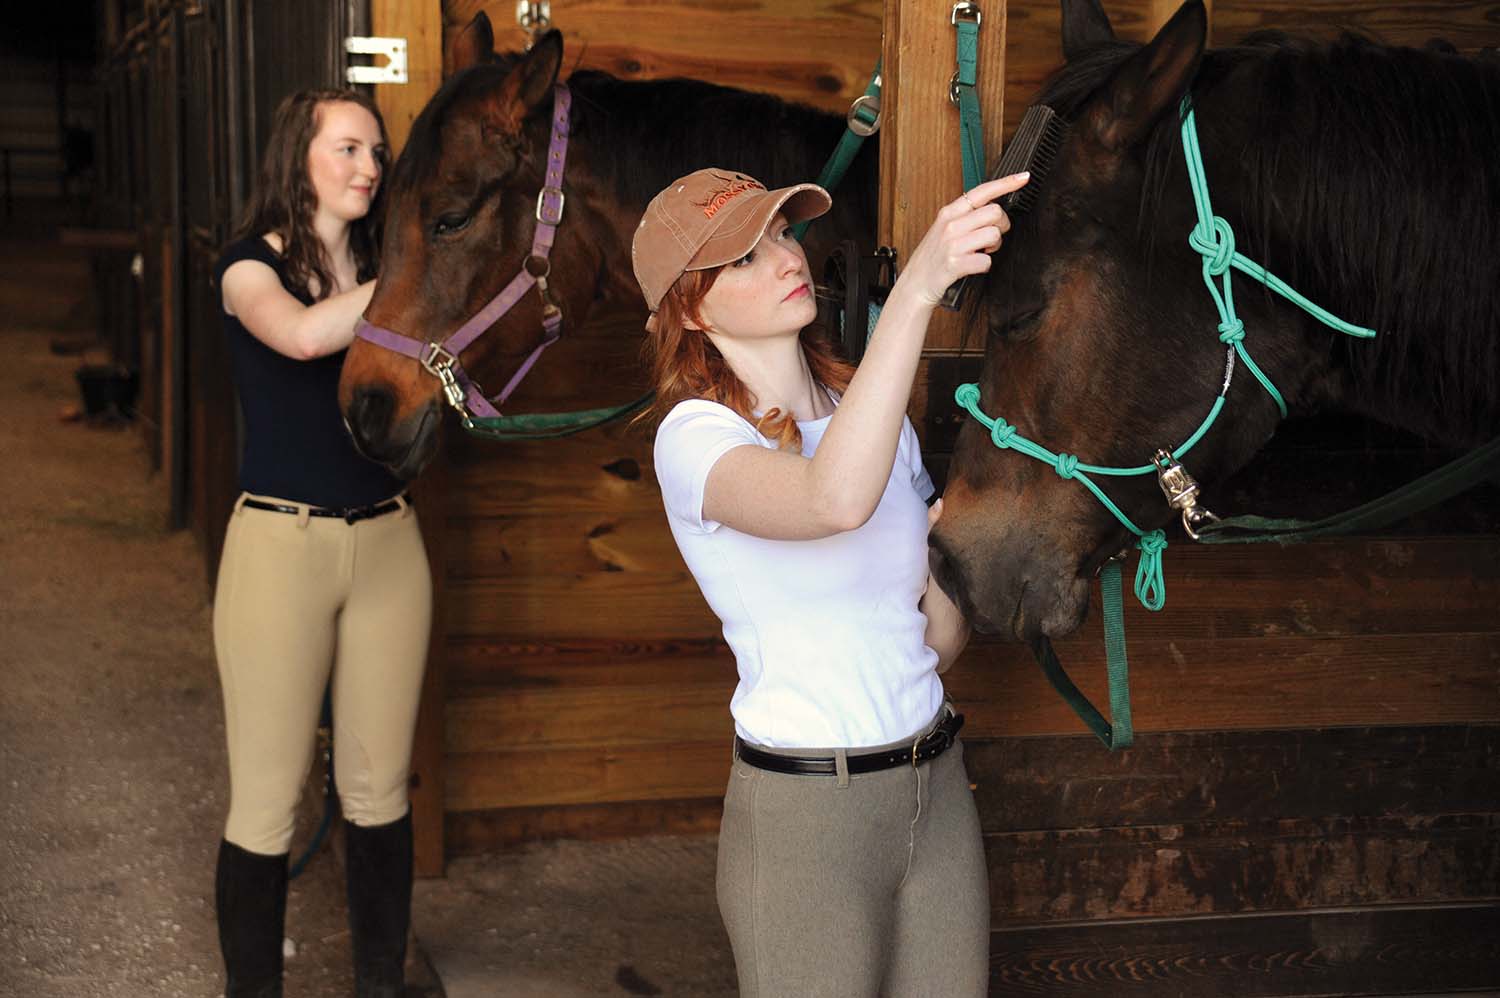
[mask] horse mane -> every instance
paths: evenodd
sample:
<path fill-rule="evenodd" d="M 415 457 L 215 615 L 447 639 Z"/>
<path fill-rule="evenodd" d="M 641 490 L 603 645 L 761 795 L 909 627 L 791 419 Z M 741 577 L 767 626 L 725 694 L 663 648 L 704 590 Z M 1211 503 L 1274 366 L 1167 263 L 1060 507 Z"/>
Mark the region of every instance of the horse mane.
<path fill-rule="evenodd" d="M 721 166 L 748 173 L 773 188 L 815 178 L 845 127 L 841 116 L 772 96 L 685 78 L 638 81 L 623 80 L 603 71 L 579 70 L 566 80 L 574 95 L 571 136 L 588 139 L 601 149 L 650 150 L 652 155 L 601 156 L 590 162 L 590 170 L 622 204 L 642 205 L 674 179 L 705 166 Z M 448 80 L 414 121 L 404 150 L 389 179 L 394 190 L 405 190 L 432 176 L 439 164 L 441 128 L 453 107 L 494 88 L 520 57 L 511 55 L 467 69 Z M 856 195 L 852 202 L 874 213 L 878 182 L 874 155 L 865 152 L 845 181 Z M 802 136 L 803 142 L 784 142 L 786 135 Z"/>
<path fill-rule="evenodd" d="M 843 117 L 766 94 L 730 88 L 695 79 L 679 78 L 645 81 L 626 81 L 600 71 L 578 71 L 568 80 L 576 95 L 575 106 L 584 112 L 576 118 L 575 133 L 587 133 L 602 147 L 652 149 L 652 157 L 615 156 L 592 165 L 624 204 L 643 204 L 675 178 L 706 166 L 722 166 L 750 174 L 772 188 L 812 180 L 844 131 Z M 873 184 L 862 184 L 858 194 L 873 206 L 876 192 Z M 790 135 L 801 137 L 798 143 L 783 140 Z M 849 182 L 858 182 L 857 171 L 850 172 Z"/>
<path fill-rule="evenodd" d="M 1332 334 L 1332 351 L 1353 375 L 1354 401 L 1376 406 L 1416 395 L 1430 396 L 1426 423 L 1410 427 L 1422 433 L 1462 428 L 1476 439 L 1496 433 L 1495 382 L 1500 376 L 1500 114 L 1500 62 L 1382 44 L 1348 33 L 1332 42 L 1317 42 L 1276 32 L 1258 32 L 1233 47 L 1207 51 L 1190 89 L 1198 102 L 1222 87 L 1237 86 L 1234 112 L 1197 117 L 1199 131 L 1209 156 L 1210 189 L 1223 190 L 1229 178 L 1215 182 L 1212 159 L 1245 163 L 1238 209 L 1221 195 L 1213 207 L 1236 226 L 1241 250 L 1335 313 L 1379 331 L 1373 343 Z M 1164 197 L 1189 197 L 1181 176 L 1179 118 L 1171 113 L 1158 123 L 1143 148 L 1144 177 L 1138 228 L 1150 253 L 1149 232 Z M 1112 42 L 1085 51 L 1047 84 L 1038 100 L 1071 118 L 1138 46 Z"/>

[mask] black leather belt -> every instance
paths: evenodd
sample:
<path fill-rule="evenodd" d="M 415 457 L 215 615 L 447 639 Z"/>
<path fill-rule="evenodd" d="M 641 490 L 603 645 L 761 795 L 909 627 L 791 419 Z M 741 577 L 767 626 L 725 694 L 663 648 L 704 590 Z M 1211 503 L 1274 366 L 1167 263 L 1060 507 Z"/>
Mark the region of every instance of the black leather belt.
<path fill-rule="evenodd" d="M 351 524 L 360 520 L 375 518 L 400 509 L 403 501 L 409 502 L 404 494 L 400 500 L 394 499 L 372 505 L 339 508 L 311 506 L 307 507 L 307 511 L 310 516 L 340 518 Z M 302 507 L 292 505 L 268 502 L 247 497 L 243 502 L 243 506 L 256 509 L 291 514 L 301 514 Z"/>
<path fill-rule="evenodd" d="M 914 766 L 935 758 L 951 747 L 964 722 L 963 714 L 947 711 L 944 719 L 929 733 L 907 746 L 869 753 L 848 753 L 846 759 L 849 774 L 859 774 L 880 771 L 906 765 Z M 835 758 L 786 755 L 768 752 L 752 747 L 737 736 L 734 743 L 737 758 L 757 768 L 773 772 L 794 775 L 834 775 L 837 771 Z"/>

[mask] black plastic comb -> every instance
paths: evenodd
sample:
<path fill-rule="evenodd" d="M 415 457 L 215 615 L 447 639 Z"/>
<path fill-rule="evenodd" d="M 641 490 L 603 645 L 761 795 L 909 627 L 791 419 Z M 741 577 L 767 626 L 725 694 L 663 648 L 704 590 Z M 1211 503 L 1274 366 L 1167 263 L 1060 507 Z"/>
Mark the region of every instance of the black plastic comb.
<path fill-rule="evenodd" d="M 1031 210 L 1036 204 L 1042 182 L 1054 163 L 1066 135 L 1068 124 L 1047 105 L 1031 105 L 1027 110 L 989 177 L 991 180 L 1023 171 L 1030 171 L 1031 179 L 1020 190 L 1001 196 L 997 201 L 1008 215 L 1014 216 Z M 940 303 L 946 308 L 956 311 L 962 308 L 968 286 L 974 281 L 975 274 L 960 280 L 949 287 Z"/>

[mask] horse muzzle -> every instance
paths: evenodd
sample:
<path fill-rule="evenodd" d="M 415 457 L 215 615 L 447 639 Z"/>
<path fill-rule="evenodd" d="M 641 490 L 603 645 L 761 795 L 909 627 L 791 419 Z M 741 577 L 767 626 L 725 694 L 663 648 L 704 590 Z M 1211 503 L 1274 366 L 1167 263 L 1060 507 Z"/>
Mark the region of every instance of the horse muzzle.
<path fill-rule="evenodd" d="M 1025 642 L 1040 636 L 1060 637 L 1075 631 L 1086 619 L 1089 596 L 1089 580 L 1042 550 L 1007 551 L 1004 545 L 956 545 L 951 537 L 944 537 L 941 522 L 929 539 L 929 566 L 934 581 L 954 602 L 975 631 Z"/>
<path fill-rule="evenodd" d="M 441 422 L 440 404 L 434 401 L 425 404 L 402 420 L 394 419 L 398 404 L 390 390 L 377 386 L 362 386 L 355 389 L 344 414 L 344 421 L 356 449 L 362 456 L 385 466 L 398 477 L 408 480 L 416 477 L 436 452 Z"/>

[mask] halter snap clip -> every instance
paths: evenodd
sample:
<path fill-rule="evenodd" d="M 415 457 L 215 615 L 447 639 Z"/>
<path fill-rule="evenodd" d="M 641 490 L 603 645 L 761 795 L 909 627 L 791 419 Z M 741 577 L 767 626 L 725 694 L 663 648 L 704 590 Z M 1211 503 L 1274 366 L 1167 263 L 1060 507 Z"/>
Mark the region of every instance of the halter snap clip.
<path fill-rule="evenodd" d="M 1168 450 L 1158 449 L 1153 457 L 1153 463 L 1156 467 L 1158 483 L 1171 507 L 1181 513 L 1183 527 L 1188 536 L 1195 541 L 1199 539 L 1198 530 L 1210 523 L 1217 522 L 1219 517 L 1206 508 L 1200 508 L 1196 503 L 1201 487 L 1180 462 L 1178 462 Z"/>

